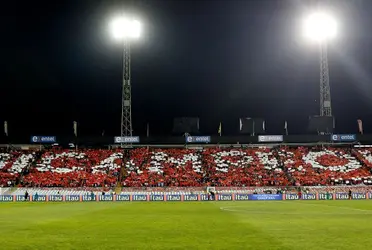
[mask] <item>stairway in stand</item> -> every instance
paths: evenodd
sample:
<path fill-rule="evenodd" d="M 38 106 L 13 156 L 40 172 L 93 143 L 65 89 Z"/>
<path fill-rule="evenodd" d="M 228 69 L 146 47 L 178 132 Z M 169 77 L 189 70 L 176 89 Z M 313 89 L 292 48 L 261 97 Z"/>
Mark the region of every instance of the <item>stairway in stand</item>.
<path fill-rule="evenodd" d="M 282 160 L 279 155 L 278 150 L 280 150 L 280 147 L 273 147 L 271 150 L 276 159 L 277 159 L 278 165 L 283 171 L 290 182 L 294 185 L 296 184 L 296 179 L 288 172 L 286 167 L 284 166 L 284 162 Z"/>
<path fill-rule="evenodd" d="M 121 191 L 121 185 L 122 181 L 126 178 L 128 173 L 127 172 L 125 168 L 126 164 L 126 163 L 130 161 L 130 151 L 131 149 L 127 148 L 129 149 L 123 149 L 123 155 L 121 167 L 120 172 L 118 179 L 118 182 L 116 187 L 115 190 L 116 193 L 120 193 Z"/>
<path fill-rule="evenodd" d="M 367 169 L 372 175 L 372 168 L 368 167 L 364 161 L 363 156 L 359 153 L 358 153 L 357 149 L 351 149 L 346 153 L 348 153 L 352 156 L 355 157 L 356 160 L 360 163 L 362 167 Z"/>
<path fill-rule="evenodd" d="M 116 188 L 115 186 L 115 190 L 114 190 L 116 194 L 120 194 L 122 189 L 121 183 L 119 182 L 118 181 Z"/>

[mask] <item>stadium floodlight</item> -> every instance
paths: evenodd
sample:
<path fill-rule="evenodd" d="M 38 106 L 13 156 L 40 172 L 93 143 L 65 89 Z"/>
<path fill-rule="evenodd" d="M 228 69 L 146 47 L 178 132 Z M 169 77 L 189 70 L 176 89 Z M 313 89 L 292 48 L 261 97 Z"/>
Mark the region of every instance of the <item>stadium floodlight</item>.
<path fill-rule="evenodd" d="M 332 39 L 336 36 L 337 32 L 337 24 L 335 19 L 330 15 L 324 12 L 317 12 L 308 16 L 304 21 L 304 33 L 305 37 L 311 40 L 319 42 L 325 42 Z"/>
<path fill-rule="evenodd" d="M 130 45 L 133 40 L 140 37 L 141 33 L 141 25 L 139 21 L 132 19 L 124 17 L 118 17 L 111 22 L 110 26 L 113 37 L 123 42 L 123 60 L 122 99 L 121 131 L 121 137 L 132 137 L 132 125 L 131 92 L 131 60 Z M 123 146 L 123 140 L 121 140 L 121 146 Z"/>
<path fill-rule="evenodd" d="M 306 38 L 311 41 L 314 41 L 319 44 L 320 54 L 320 116 L 332 116 L 331 101 L 329 78 L 328 55 L 327 48 L 329 41 L 333 39 L 337 34 L 337 24 L 335 18 L 331 15 L 325 12 L 314 12 L 305 19 L 303 25 L 304 23 L 303 31 Z"/>
<path fill-rule="evenodd" d="M 124 17 L 121 17 L 114 19 L 111 24 L 111 30 L 114 38 L 119 39 L 126 39 L 139 38 L 141 34 L 141 25 L 139 21 L 135 20 L 128 19 Z"/>

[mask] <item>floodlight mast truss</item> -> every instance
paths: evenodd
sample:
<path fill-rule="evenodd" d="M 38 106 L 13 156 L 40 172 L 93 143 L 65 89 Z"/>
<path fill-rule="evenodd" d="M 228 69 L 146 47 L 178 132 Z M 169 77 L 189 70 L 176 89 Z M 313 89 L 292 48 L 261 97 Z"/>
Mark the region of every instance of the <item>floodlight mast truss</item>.
<path fill-rule="evenodd" d="M 319 48 L 320 46 L 320 116 L 332 116 L 331 101 L 330 87 L 329 80 L 329 75 L 328 58 L 327 47 L 327 43 L 328 42 L 325 41 L 321 42 Z"/>
<path fill-rule="evenodd" d="M 124 39 L 123 50 L 123 75 L 122 98 L 122 104 L 121 127 L 121 137 L 132 136 L 132 125 L 131 102 L 131 67 L 130 44 L 130 39 Z M 121 146 L 123 146 L 124 142 L 121 142 Z"/>

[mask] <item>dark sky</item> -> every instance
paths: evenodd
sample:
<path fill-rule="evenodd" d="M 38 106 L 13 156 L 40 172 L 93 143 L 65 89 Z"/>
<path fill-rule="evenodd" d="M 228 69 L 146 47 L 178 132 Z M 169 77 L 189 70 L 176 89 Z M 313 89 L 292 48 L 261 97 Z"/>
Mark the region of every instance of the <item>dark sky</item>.
<path fill-rule="evenodd" d="M 120 130 L 122 46 L 109 36 L 108 25 L 112 17 L 128 8 L 143 24 L 143 37 L 132 45 L 132 99 L 134 134 L 141 135 L 146 133 L 146 123 L 150 122 L 151 134 L 170 134 L 173 117 L 190 116 L 200 117 L 201 131 L 205 134 L 216 134 L 220 120 L 225 134 L 237 134 L 239 117 L 263 117 L 269 134 L 282 133 L 284 120 L 288 120 L 289 133 L 305 133 L 308 117 L 319 113 L 319 75 L 318 48 L 305 42 L 299 33 L 302 18 L 314 5 L 314 1 L 284 0 L 197 1 L 187 0 L 162 1 L 152 0 L 141 0 L 128 2 L 107 0 L 77 0 L 71 1 L 17 1 L 5 4 L 2 8 L 0 119 L 9 121 L 9 131 L 13 136 L 46 135 L 72 135 L 72 121 L 78 121 L 81 135 L 100 135 L 104 129 L 107 135 L 119 135 Z M 338 132 L 357 132 L 356 118 L 363 119 L 366 132 L 372 132 L 372 14 L 372 0 L 335 0 L 326 4 L 338 16 L 340 29 L 339 36 L 329 47 L 330 78 L 333 107 Z"/>

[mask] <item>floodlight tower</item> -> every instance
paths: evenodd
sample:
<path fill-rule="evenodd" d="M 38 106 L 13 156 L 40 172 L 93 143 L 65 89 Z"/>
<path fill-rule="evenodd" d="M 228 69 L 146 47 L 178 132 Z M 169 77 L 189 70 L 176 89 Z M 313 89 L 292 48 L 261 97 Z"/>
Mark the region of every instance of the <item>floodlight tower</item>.
<path fill-rule="evenodd" d="M 132 136 L 132 125 L 131 102 L 131 58 L 130 47 L 131 41 L 140 36 L 141 31 L 141 27 L 140 23 L 136 20 L 128 19 L 124 17 L 120 17 L 115 19 L 111 24 L 112 31 L 114 38 L 121 40 L 123 43 L 123 65 L 122 88 L 122 103 L 121 126 L 121 137 Z M 123 145 L 123 143 L 120 144 Z"/>
<path fill-rule="evenodd" d="M 321 12 L 317 12 L 312 14 L 305 20 L 304 24 L 304 28 L 305 36 L 310 39 L 318 43 L 319 47 L 320 55 L 320 116 L 332 116 L 331 99 L 329 79 L 328 55 L 327 50 L 327 45 L 330 40 L 336 36 L 337 26 L 335 20 L 329 15 L 325 13 Z"/>

